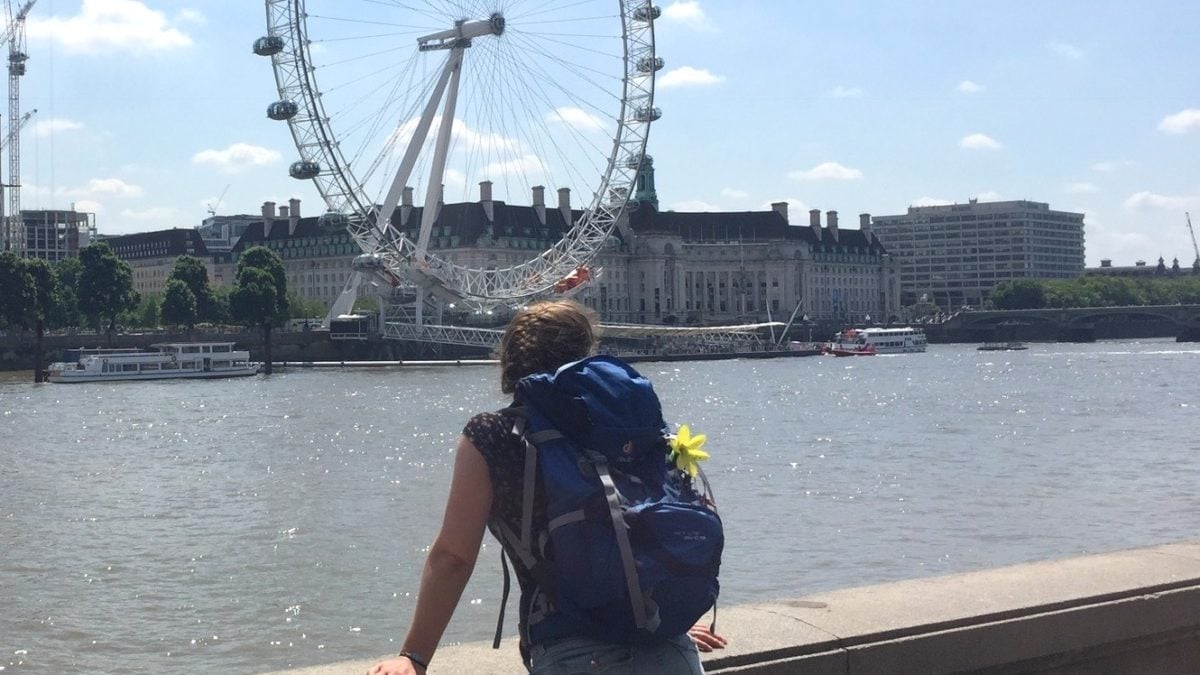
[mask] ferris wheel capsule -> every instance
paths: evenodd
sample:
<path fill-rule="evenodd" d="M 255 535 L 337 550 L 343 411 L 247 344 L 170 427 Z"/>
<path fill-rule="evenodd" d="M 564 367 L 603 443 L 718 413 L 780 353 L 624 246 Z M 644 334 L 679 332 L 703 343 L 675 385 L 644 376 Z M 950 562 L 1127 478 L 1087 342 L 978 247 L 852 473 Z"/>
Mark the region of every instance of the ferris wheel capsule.
<path fill-rule="evenodd" d="M 633 15 L 636 20 L 644 22 L 650 22 L 660 18 L 662 12 L 660 7 L 655 5 L 646 5 L 648 6 L 638 8 Z"/>
<path fill-rule="evenodd" d="M 300 180 L 306 180 L 316 178 L 321 172 L 321 167 L 319 163 L 313 161 L 301 160 L 291 164 L 289 168 L 289 175 L 293 178 Z"/>
<path fill-rule="evenodd" d="M 285 46 L 284 38 L 274 35 L 268 35 L 256 39 L 253 44 L 253 49 L 254 53 L 260 56 L 271 56 L 282 52 Z"/>
<path fill-rule="evenodd" d="M 267 109 L 267 114 L 268 118 L 278 121 L 285 121 L 292 118 L 298 113 L 299 107 L 294 101 L 286 100 L 280 100 L 269 105 Z"/>

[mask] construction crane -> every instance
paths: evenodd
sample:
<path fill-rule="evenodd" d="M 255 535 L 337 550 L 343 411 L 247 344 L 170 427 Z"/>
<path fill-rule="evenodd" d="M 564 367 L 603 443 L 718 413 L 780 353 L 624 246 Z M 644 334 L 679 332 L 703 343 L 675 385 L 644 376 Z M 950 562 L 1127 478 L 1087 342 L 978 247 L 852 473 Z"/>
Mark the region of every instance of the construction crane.
<path fill-rule="evenodd" d="M 3 187 L 9 187 L 7 217 L 3 211 L 3 201 L 0 197 L 0 221 L 5 231 L 5 248 L 22 252 L 24 248 L 20 193 L 21 182 L 20 143 L 19 132 L 29 118 L 21 116 L 20 103 L 20 79 L 25 73 L 28 56 L 25 52 L 25 19 L 37 0 L 27 0 L 13 13 L 13 0 L 6 0 L 8 22 L 6 31 L 0 38 L 0 46 L 7 43 L 9 47 L 9 107 L 8 132 L 4 142 L 9 154 L 9 180 Z"/>
<path fill-rule="evenodd" d="M 26 125 L 31 118 L 38 112 L 36 108 L 25 113 L 20 119 L 16 130 L 18 134 Z M 6 135 L 3 139 L 0 139 L 0 153 L 7 148 L 9 144 L 10 136 Z"/>
<path fill-rule="evenodd" d="M 1196 256 L 1192 266 L 1195 273 L 1200 273 L 1200 246 L 1197 245 L 1197 242 L 1190 218 L 1190 213 L 1185 212 L 1186 221 L 1193 245 L 1194 251 Z"/>
<path fill-rule="evenodd" d="M 217 210 L 220 206 L 228 190 L 231 186 L 231 184 L 227 184 L 220 195 L 216 200 L 206 204 L 207 211 L 211 217 L 215 217 Z"/>

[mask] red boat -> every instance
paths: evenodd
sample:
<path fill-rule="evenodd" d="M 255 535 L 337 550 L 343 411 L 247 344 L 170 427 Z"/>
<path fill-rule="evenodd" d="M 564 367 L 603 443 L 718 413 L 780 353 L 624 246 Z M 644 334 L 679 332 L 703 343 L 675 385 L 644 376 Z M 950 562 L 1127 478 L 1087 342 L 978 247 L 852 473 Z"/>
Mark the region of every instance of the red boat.
<path fill-rule="evenodd" d="M 867 344 L 853 348 L 833 347 L 827 348 L 826 353 L 839 357 L 852 356 L 867 356 L 876 355 L 876 350 L 873 345 Z"/>

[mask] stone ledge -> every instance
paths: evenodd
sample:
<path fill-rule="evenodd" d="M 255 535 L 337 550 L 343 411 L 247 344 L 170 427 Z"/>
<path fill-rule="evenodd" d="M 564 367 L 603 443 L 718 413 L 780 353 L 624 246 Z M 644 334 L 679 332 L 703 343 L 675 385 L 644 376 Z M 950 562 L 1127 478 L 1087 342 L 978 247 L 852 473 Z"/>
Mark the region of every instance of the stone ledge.
<path fill-rule="evenodd" d="M 728 649 L 704 656 L 708 673 L 851 673 L 931 673 L 973 671 L 1088 672 L 1084 664 L 1127 664 L 1113 672 L 1171 672 L 1169 666 L 1178 663 L 1180 673 L 1200 655 L 1200 541 L 1000 568 L 970 573 L 839 590 L 800 599 L 720 609 L 718 629 L 731 640 Z M 486 642 L 443 648 L 437 653 L 435 673 L 523 673 L 513 637 L 497 652 Z M 294 675 L 335 675 L 364 672 L 377 658 L 288 671 Z"/>

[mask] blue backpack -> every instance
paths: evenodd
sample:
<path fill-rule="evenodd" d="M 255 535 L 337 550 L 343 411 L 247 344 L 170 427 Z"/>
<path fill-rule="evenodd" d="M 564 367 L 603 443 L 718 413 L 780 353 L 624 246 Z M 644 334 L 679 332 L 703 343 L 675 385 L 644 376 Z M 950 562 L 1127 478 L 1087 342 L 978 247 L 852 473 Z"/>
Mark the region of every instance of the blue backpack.
<path fill-rule="evenodd" d="M 556 373 L 530 375 L 517 383 L 518 419 L 514 429 L 525 442 L 524 501 L 520 534 L 499 522 L 497 529 L 508 548 L 525 562 L 537 585 L 528 619 L 527 644 L 538 644 L 563 637 L 584 636 L 619 644 L 651 643 L 683 634 L 715 604 L 719 592 L 718 573 L 724 542 L 722 524 L 702 473 L 702 493 L 687 473 L 669 464 L 667 428 L 652 384 L 631 367 L 614 357 L 596 356 L 562 366 Z M 534 489 L 546 492 L 548 532 L 532 532 Z M 541 564 L 531 553 L 537 546 L 543 553 Z M 505 563 L 505 599 L 508 592 L 508 571 Z M 499 645 L 500 623 L 494 645 Z"/>

